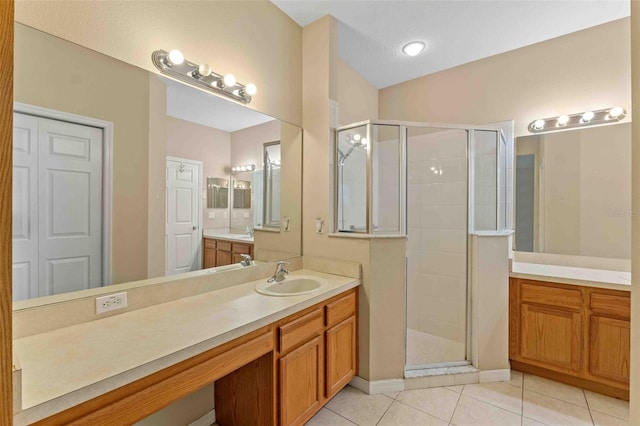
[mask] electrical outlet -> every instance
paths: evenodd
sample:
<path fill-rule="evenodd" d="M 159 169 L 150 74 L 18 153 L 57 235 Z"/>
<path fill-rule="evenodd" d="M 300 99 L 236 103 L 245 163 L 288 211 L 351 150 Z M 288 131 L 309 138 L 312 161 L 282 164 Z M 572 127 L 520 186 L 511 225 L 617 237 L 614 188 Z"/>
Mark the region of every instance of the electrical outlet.
<path fill-rule="evenodd" d="M 98 314 L 124 308 L 127 307 L 127 293 L 125 292 L 118 293 L 109 295 L 96 298 L 96 313 Z"/>

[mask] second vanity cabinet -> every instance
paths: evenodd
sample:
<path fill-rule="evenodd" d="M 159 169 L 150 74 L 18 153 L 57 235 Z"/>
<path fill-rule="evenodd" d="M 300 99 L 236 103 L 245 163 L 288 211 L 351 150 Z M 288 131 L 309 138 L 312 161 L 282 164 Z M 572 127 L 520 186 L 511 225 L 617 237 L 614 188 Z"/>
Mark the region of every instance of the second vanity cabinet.
<path fill-rule="evenodd" d="M 302 425 L 307 421 L 332 397 L 347 384 L 357 374 L 357 345 L 356 314 L 357 299 L 355 291 L 351 291 L 338 298 L 304 313 L 279 325 L 278 334 L 279 404 L 280 425 Z"/>
<path fill-rule="evenodd" d="M 219 266 L 223 266 L 238 263 L 242 260 L 242 254 L 249 254 L 253 259 L 253 251 L 254 245 L 250 243 L 230 241 L 205 237 L 203 240 L 203 268 L 205 269 Z"/>
<path fill-rule="evenodd" d="M 628 400 L 630 353 L 630 292 L 575 285 L 569 285 L 515 278 L 510 278 L 510 358 L 514 369 L 536 374 Z"/>

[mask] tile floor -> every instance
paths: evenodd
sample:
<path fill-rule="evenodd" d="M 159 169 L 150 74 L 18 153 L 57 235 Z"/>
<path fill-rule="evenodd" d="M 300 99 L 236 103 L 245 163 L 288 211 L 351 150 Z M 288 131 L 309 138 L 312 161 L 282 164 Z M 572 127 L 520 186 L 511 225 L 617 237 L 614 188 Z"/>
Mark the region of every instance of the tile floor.
<path fill-rule="evenodd" d="M 608 426 L 628 425 L 629 408 L 626 402 L 528 374 L 512 371 L 510 381 L 405 391 L 391 394 L 368 395 L 348 385 L 306 424 L 310 426 L 366 426 L 370 425 L 401 426 L 441 425 L 472 426 L 560 426 L 583 425 Z"/>

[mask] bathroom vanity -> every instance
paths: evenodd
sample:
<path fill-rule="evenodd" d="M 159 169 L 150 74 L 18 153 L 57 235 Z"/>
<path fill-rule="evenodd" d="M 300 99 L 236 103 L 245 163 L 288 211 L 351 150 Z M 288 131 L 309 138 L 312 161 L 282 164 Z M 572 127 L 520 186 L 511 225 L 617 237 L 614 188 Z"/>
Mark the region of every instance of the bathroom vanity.
<path fill-rule="evenodd" d="M 232 234 L 224 235 L 204 236 L 202 245 L 203 259 L 203 269 L 228 265 L 241 262 L 243 254 L 254 257 L 254 249 L 253 238 L 248 238 L 243 235 L 236 237 Z"/>
<path fill-rule="evenodd" d="M 587 285 L 572 284 L 564 278 L 564 283 L 553 282 L 552 278 L 542 280 L 511 276 L 510 280 L 509 303 L 510 324 L 509 335 L 509 350 L 512 369 L 527 372 L 623 399 L 629 400 L 630 336 L 630 292 L 619 289 L 625 285 L 591 283 Z"/>
<path fill-rule="evenodd" d="M 262 279 L 187 297 L 105 318 L 22 338 L 15 341 L 15 348 L 22 367 L 22 410 L 14 417 L 15 424 L 92 424 L 117 425 L 134 423 L 208 384 L 215 382 L 215 409 L 218 424 L 294 425 L 303 424 L 356 375 L 358 369 L 357 320 L 359 279 L 301 270 L 290 275 L 313 276 L 326 282 L 326 286 L 314 293 L 288 297 L 275 297 L 259 294 L 253 289 Z"/>

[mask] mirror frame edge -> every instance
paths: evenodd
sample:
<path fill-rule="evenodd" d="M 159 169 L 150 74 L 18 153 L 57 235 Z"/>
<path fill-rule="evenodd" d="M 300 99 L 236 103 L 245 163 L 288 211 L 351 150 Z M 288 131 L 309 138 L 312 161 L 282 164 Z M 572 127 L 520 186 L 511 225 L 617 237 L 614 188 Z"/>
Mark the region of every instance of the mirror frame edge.
<path fill-rule="evenodd" d="M 3 254 L 0 258 L 0 425 L 11 425 L 13 420 L 13 387 L 12 314 L 12 273 L 11 258 L 12 236 L 11 226 L 12 216 L 12 143 L 13 121 L 13 59 L 14 37 L 14 0 L 0 2 L 0 26 L 2 30 L 0 37 L 0 246 L 4 247 Z"/>

